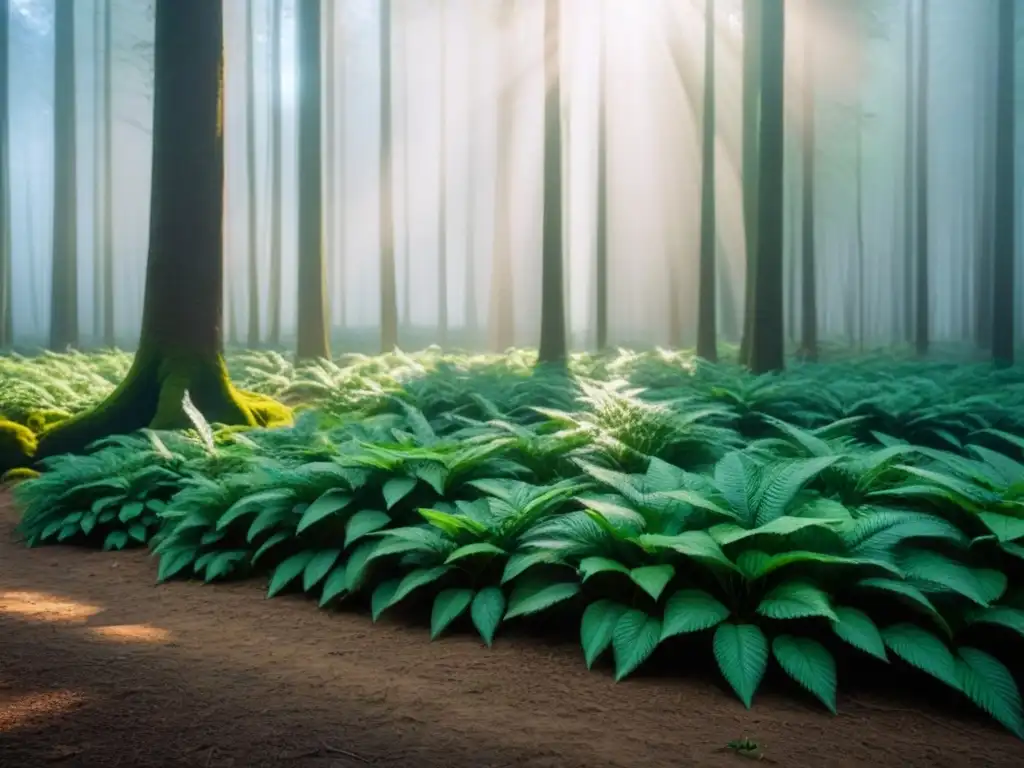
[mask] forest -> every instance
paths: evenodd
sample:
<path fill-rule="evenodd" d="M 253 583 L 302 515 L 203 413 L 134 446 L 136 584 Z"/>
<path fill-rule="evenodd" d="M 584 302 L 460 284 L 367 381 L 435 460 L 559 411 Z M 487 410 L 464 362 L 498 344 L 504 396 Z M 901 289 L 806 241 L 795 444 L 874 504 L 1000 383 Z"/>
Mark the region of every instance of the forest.
<path fill-rule="evenodd" d="M 1013 0 L 0 0 L 0 765 L 163 766 L 637 767 L 732 766 L 744 758 L 793 766 L 1011 766 L 1024 754 L 1024 369 L 1017 361 L 1024 281 L 1018 143 L 1021 11 Z"/>

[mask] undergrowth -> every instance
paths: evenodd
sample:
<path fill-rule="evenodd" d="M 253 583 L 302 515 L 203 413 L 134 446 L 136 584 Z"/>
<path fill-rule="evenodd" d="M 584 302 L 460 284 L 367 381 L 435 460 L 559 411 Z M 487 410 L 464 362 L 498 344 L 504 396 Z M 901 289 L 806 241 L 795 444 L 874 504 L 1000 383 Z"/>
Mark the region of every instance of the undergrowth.
<path fill-rule="evenodd" d="M 159 560 L 159 579 L 268 577 L 268 596 L 303 590 L 325 607 L 365 599 L 374 618 L 408 600 L 428 604 L 432 638 L 458 626 L 472 627 L 489 646 L 506 623 L 552 612 L 578 619 L 585 664 L 609 658 L 617 680 L 634 673 L 656 650 L 705 632 L 721 675 L 748 708 L 772 663 L 835 713 L 839 671 L 852 655 L 917 669 L 963 695 L 1021 738 L 1024 718 L 1015 675 L 1024 629 L 1024 377 L 1019 370 L 874 360 L 798 368 L 766 378 L 667 352 L 574 357 L 568 375 L 534 373 L 530 355 L 460 357 L 428 352 L 348 359 L 296 367 L 275 353 L 244 353 L 229 360 L 238 385 L 303 407 L 294 426 L 271 430 L 222 429 L 195 416 L 194 429 L 184 433 L 145 432 L 104 440 L 84 455 L 50 458 L 41 475 L 16 486 L 28 545 L 59 541 L 114 548 L 149 545 Z M 69 415 L 104 396 L 130 360 L 113 353 L 0 361 L 0 414 L 35 430 L 58 410 Z"/>

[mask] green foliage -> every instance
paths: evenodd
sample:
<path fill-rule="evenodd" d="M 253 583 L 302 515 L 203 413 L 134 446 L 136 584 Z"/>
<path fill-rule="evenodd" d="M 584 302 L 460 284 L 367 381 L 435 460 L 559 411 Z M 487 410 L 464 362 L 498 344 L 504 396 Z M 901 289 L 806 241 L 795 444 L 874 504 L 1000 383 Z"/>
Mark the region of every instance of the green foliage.
<path fill-rule="evenodd" d="M 749 707 L 770 664 L 835 712 L 839 665 L 853 654 L 878 664 L 901 663 L 950 687 L 1018 735 L 1024 736 L 1021 696 L 1004 657 L 1007 639 L 1024 639 L 1024 380 L 1019 372 L 873 361 L 798 369 L 764 378 L 665 352 L 573 357 L 569 376 L 535 372 L 527 355 L 456 357 L 430 351 L 293 366 L 276 353 L 246 353 L 229 359 L 238 386 L 303 408 L 294 426 L 237 431 L 206 424 L 198 414 L 189 433 L 144 433 L 104 440 L 84 456 L 56 457 L 16 489 L 27 544 L 64 541 L 114 548 L 147 543 L 159 559 L 158 579 L 265 577 L 270 598 L 289 590 L 307 592 L 325 607 L 347 600 L 368 605 L 375 620 L 409 602 L 429 607 L 430 637 L 471 628 L 490 646 L 505 623 L 564 616 L 576 620 L 587 667 L 611 661 L 617 681 L 635 672 L 664 646 L 667 659 L 692 658 L 675 650 L 695 636 L 706 636 L 723 679 Z M 72 369 L 78 399 L 21 388 L 1 408 L 18 419 L 61 402 L 70 411 L 89 405 L 83 381 L 100 393 L 108 379 L 88 366 L 113 368 L 117 355 L 6 360 L 8 368 Z"/>

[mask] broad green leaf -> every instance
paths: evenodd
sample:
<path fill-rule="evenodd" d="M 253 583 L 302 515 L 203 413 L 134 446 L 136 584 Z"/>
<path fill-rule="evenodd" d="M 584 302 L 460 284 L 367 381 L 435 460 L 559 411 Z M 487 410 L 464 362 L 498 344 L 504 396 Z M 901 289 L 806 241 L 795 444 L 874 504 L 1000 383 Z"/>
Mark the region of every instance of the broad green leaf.
<path fill-rule="evenodd" d="M 835 621 L 837 617 L 831 606 L 828 594 L 812 583 L 800 581 L 789 581 L 778 585 L 768 592 L 762 600 L 757 609 L 758 614 L 775 619 L 786 620 L 813 617 L 822 617 Z"/>
<path fill-rule="evenodd" d="M 391 510 L 414 489 L 417 483 L 417 479 L 410 477 L 393 477 L 386 481 L 382 487 L 382 491 L 387 509 Z"/>
<path fill-rule="evenodd" d="M 419 514 L 431 525 L 451 537 L 457 537 L 465 533 L 480 536 L 488 533 L 485 525 L 471 518 L 461 515 L 449 514 L 438 509 L 418 509 Z"/>
<path fill-rule="evenodd" d="M 812 529 L 830 537 L 837 545 L 841 545 L 842 539 L 836 528 L 836 523 L 832 521 L 812 518 L 789 516 L 782 516 L 758 527 L 749 529 L 731 524 L 723 524 L 715 526 L 710 530 L 711 536 L 723 547 L 757 536 L 773 536 L 782 537 L 789 536 L 806 529 Z"/>
<path fill-rule="evenodd" d="M 836 691 L 837 685 L 835 661 L 827 649 L 816 640 L 788 635 L 780 635 L 773 640 L 772 646 L 773 654 L 785 672 L 798 683 L 815 696 L 834 714 L 836 714 Z"/>
<path fill-rule="evenodd" d="M 40 536 L 41 540 L 46 540 L 56 535 L 61 529 L 64 523 L 64 519 L 60 518 L 49 523 L 43 530 Z"/>
<path fill-rule="evenodd" d="M 929 585 L 936 585 L 963 596 L 979 605 L 984 606 L 988 604 L 984 591 L 971 569 L 963 564 L 936 552 L 919 550 L 904 553 L 899 562 L 906 579 Z"/>
<path fill-rule="evenodd" d="M 215 544 L 220 541 L 225 537 L 226 533 L 227 532 L 212 530 L 204 532 L 200 539 L 201 546 L 209 546 Z"/>
<path fill-rule="evenodd" d="M 456 619 L 469 607 L 474 597 L 473 589 L 463 588 L 452 588 L 441 591 L 435 598 L 432 609 L 431 620 L 431 640 L 435 639 Z"/>
<path fill-rule="evenodd" d="M 78 534 L 80 530 L 80 527 L 78 523 L 73 523 L 69 524 L 65 523 L 64 524 L 57 538 L 62 542 Z"/>
<path fill-rule="evenodd" d="M 855 569 L 882 571 L 900 578 L 903 574 L 898 567 L 882 561 L 826 554 L 810 551 L 793 551 L 772 555 L 757 553 L 764 556 L 755 563 L 749 562 L 741 563 L 745 555 L 757 550 L 748 550 L 737 556 L 737 564 L 747 577 L 752 580 L 763 578 L 780 569 L 792 565 L 812 564 L 837 568 L 846 568 L 849 574 Z"/>
<path fill-rule="evenodd" d="M 398 588 L 401 583 L 401 579 L 390 579 L 378 585 L 373 591 L 371 598 L 371 613 L 372 619 L 375 623 L 379 617 L 389 606 L 393 604 L 393 597 Z"/>
<path fill-rule="evenodd" d="M 626 575 L 630 575 L 630 569 L 617 561 L 606 557 L 596 556 L 583 558 L 579 563 L 578 570 L 583 582 L 584 582 L 596 575 L 602 573 L 614 572 Z"/>
<path fill-rule="evenodd" d="M 140 523 L 135 523 L 129 527 L 128 532 L 129 537 L 141 543 L 145 543 L 148 537 L 146 525 Z"/>
<path fill-rule="evenodd" d="M 675 575 L 675 568 L 671 565 L 663 564 L 634 568 L 629 573 L 633 582 L 647 593 L 654 601 L 658 601 L 665 588 Z"/>
<path fill-rule="evenodd" d="M 390 516 L 379 510 L 366 509 L 357 512 L 348 519 L 345 530 L 345 537 L 343 546 L 347 548 L 354 542 L 368 534 L 383 528 L 391 522 Z"/>
<path fill-rule="evenodd" d="M 973 568 L 972 572 L 981 596 L 989 604 L 996 602 L 1005 594 L 1008 586 L 1008 577 L 1002 572 L 994 569 L 980 568 Z"/>
<path fill-rule="evenodd" d="M 997 513 L 996 512 L 977 512 L 977 515 L 991 532 L 996 535 L 1000 542 L 1013 542 L 1024 537 L 1024 519 Z"/>
<path fill-rule="evenodd" d="M 902 623 L 881 630 L 886 646 L 907 663 L 927 673 L 955 689 L 960 690 L 960 684 L 955 660 L 948 646 L 936 636 L 912 624 Z"/>
<path fill-rule="evenodd" d="M 318 498 L 304 511 L 296 529 L 296 533 L 301 533 L 315 524 L 345 509 L 352 502 L 352 496 L 348 493 L 339 489 L 332 489 L 324 493 Z"/>
<path fill-rule="evenodd" d="M 249 528 L 247 535 L 247 542 L 252 543 L 259 534 L 275 526 L 279 523 L 295 515 L 292 507 L 270 507 L 260 512 Z"/>
<path fill-rule="evenodd" d="M 446 560 L 446 564 L 450 564 L 468 557 L 480 555 L 485 555 L 490 557 L 497 556 L 502 556 L 506 554 L 504 550 L 493 544 L 486 542 L 477 542 L 460 547 L 451 553 Z"/>
<path fill-rule="evenodd" d="M 1002 626 L 1020 635 L 1024 640 L 1024 610 L 1018 608 L 1006 606 L 993 606 L 979 611 L 971 617 L 971 623 L 981 623 Z"/>
<path fill-rule="evenodd" d="M 767 668 L 768 654 L 768 641 L 760 628 L 756 625 L 723 623 L 716 629 L 713 643 L 716 660 L 723 675 L 745 706 L 749 709 L 753 698 Z"/>
<path fill-rule="evenodd" d="M 83 517 L 80 524 L 82 532 L 87 536 L 91 534 L 98 520 L 98 514 L 94 512 L 91 512 Z"/>
<path fill-rule="evenodd" d="M 501 584 L 505 584 L 521 575 L 529 569 L 538 565 L 558 562 L 555 553 L 548 551 L 516 553 L 511 556 L 507 562 L 501 580 Z"/>
<path fill-rule="evenodd" d="M 97 515 L 109 507 L 123 501 L 124 496 L 120 495 L 101 497 L 93 501 L 89 510 Z"/>
<path fill-rule="evenodd" d="M 380 543 L 376 541 L 363 541 L 356 545 L 348 557 L 346 564 L 346 591 L 354 593 L 361 589 L 364 583 L 368 566 L 376 549 Z"/>
<path fill-rule="evenodd" d="M 312 557 L 306 565 L 303 572 L 303 590 L 308 592 L 321 581 L 334 566 L 341 554 L 341 549 L 329 549 L 319 551 Z"/>
<path fill-rule="evenodd" d="M 282 489 L 269 489 L 243 497 L 230 506 L 216 521 L 216 530 L 223 530 L 236 521 L 247 515 L 260 513 L 269 508 L 280 509 L 291 503 L 291 491 Z"/>
<path fill-rule="evenodd" d="M 615 680 L 620 681 L 631 673 L 650 657 L 660 642 L 662 628 L 660 619 L 650 616 L 641 610 L 627 610 L 621 615 L 615 625 L 612 641 L 616 665 Z"/>
<path fill-rule="evenodd" d="M 883 638 L 876 625 L 868 615 L 857 609 L 844 606 L 836 606 L 834 610 L 837 618 L 831 622 L 836 635 L 851 645 L 871 655 L 884 661 L 888 661 Z"/>
<path fill-rule="evenodd" d="M 670 550 L 702 563 L 722 566 L 731 570 L 735 570 L 735 565 L 724 553 L 717 542 L 705 531 L 689 531 L 677 535 L 671 536 L 656 534 L 645 534 L 638 536 L 636 540 L 639 545 L 645 549 L 653 551 L 660 550 Z"/>
<path fill-rule="evenodd" d="M 415 569 L 404 576 L 389 601 L 381 610 L 391 607 L 401 601 L 415 590 L 432 583 L 439 579 L 451 570 L 450 566 L 443 565 L 435 567 Z"/>
<path fill-rule="evenodd" d="M 329 574 L 324 582 L 318 606 L 323 607 L 331 600 L 347 591 L 347 578 L 345 564 L 343 563 L 336 566 Z"/>
<path fill-rule="evenodd" d="M 130 501 L 122 506 L 119 513 L 118 518 L 121 522 L 128 522 L 138 517 L 143 513 L 145 506 L 143 502 L 137 501 Z"/>
<path fill-rule="evenodd" d="M 704 590 L 693 589 L 683 589 L 672 594 L 666 602 L 663 620 L 662 641 L 670 637 L 681 634 L 701 631 L 718 625 L 730 615 L 730 609 Z"/>
<path fill-rule="evenodd" d="M 578 582 L 562 582 L 554 583 L 538 582 L 532 583 L 528 582 L 514 586 L 508 601 L 508 606 L 504 617 L 506 621 L 512 618 L 537 613 L 573 597 L 580 592 L 581 588 Z"/>
<path fill-rule="evenodd" d="M 927 597 L 917 588 L 904 582 L 890 579 L 873 578 L 859 580 L 856 586 L 889 593 L 928 616 L 948 635 L 952 635 L 952 631 L 943 617 Z"/>
<path fill-rule="evenodd" d="M 269 537 L 256 551 L 252 557 L 250 562 L 254 566 L 268 550 L 280 543 L 289 538 L 289 533 L 281 531 Z"/>
<path fill-rule="evenodd" d="M 169 550 L 161 556 L 158 571 L 158 582 L 163 582 L 173 577 L 191 565 L 195 561 L 198 550 L 192 546 Z"/>
<path fill-rule="evenodd" d="M 506 606 L 506 602 L 504 594 L 500 588 L 492 586 L 482 589 L 474 596 L 471 608 L 471 617 L 474 625 L 488 647 L 493 643 L 495 633 L 502 620 Z"/>
<path fill-rule="evenodd" d="M 121 530 L 110 532 L 105 540 L 103 547 L 104 551 L 115 550 L 120 550 L 124 548 L 128 542 L 128 532 Z"/>
<path fill-rule="evenodd" d="M 619 619 L 626 611 L 626 607 L 609 600 L 598 600 L 587 607 L 583 614 L 581 624 L 581 642 L 587 667 L 591 668 L 595 660 L 610 646 L 616 625 Z"/>
<path fill-rule="evenodd" d="M 230 550 L 228 551 L 220 552 L 211 560 L 206 569 L 205 580 L 209 582 L 228 575 L 239 561 L 243 560 L 248 553 L 243 550 Z"/>
<path fill-rule="evenodd" d="M 278 565 L 274 572 L 269 585 L 267 597 L 271 598 L 278 594 L 303 572 L 308 564 L 316 554 L 315 550 L 307 550 L 291 556 Z"/>
<path fill-rule="evenodd" d="M 971 647 L 960 647 L 958 651 L 957 670 L 960 687 L 963 691 L 976 705 L 994 718 L 1020 739 L 1024 739 L 1024 713 L 1020 694 L 1012 674 L 999 660 L 987 653 Z"/>

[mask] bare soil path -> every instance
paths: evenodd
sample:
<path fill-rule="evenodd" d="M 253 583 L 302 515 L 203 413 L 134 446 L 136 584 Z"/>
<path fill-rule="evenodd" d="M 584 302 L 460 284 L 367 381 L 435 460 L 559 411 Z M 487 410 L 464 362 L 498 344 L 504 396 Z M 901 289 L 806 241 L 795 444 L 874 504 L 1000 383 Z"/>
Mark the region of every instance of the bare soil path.
<path fill-rule="evenodd" d="M 367 616 L 319 610 L 302 597 L 265 599 L 262 582 L 209 586 L 189 582 L 155 586 L 155 561 L 144 552 L 100 553 L 61 547 L 27 550 L 15 541 L 15 512 L 0 495 L 0 767 L 35 768 L 52 765 L 92 768 L 271 768 L 358 768 L 369 765 L 391 768 L 658 768 L 744 766 L 750 761 L 723 749 L 729 741 L 745 737 L 757 741 L 772 764 L 791 766 L 998 767 L 1024 764 L 1024 745 L 984 721 L 910 701 L 888 701 L 859 694 L 840 698 L 840 715 L 833 718 L 788 690 L 764 690 L 750 713 L 712 681 L 641 679 L 615 685 L 606 671 L 588 672 L 572 644 L 503 636 L 490 651 L 469 635 L 455 635 L 430 643 L 423 628 L 383 620 L 375 627 Z"/>

